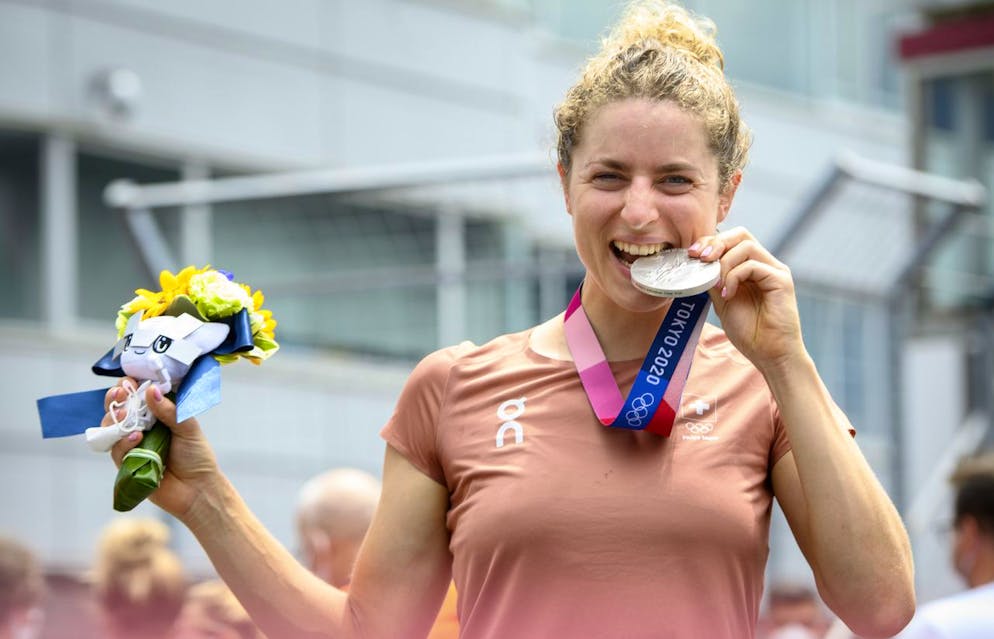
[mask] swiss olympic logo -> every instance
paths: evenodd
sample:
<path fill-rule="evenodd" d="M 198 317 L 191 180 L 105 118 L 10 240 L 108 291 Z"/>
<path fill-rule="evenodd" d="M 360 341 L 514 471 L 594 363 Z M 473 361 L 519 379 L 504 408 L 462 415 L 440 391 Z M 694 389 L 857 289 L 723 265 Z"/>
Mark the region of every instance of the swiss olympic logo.
<path fill-rule="evenodd" d="M 684 393 L 681 404 L 681 420 L 683 428 L 683 440 L 704 440 L 711 441 L 719 438 L 713 434 L 717 425 L 717 407 L 718 401 L 716 396 L 694 395 Z"/>
<path fill-rule="evenodd" d="M 648 409 L 654 404 L 654 398 L 650 393 L 645 393 L 632 400 L 631 406 L 633 408 L 625 413 L 627 423 L 630 428 L 641 428 L 645 422 L 649 414 Z"/>
<path fill-rule="evenodd" d="M 686 429 L 690 433 L 698 435 L 703 435 L 708 434 L 713 431 L 715 425 L 707 423 L 692 423 L 687 424 Z"/>

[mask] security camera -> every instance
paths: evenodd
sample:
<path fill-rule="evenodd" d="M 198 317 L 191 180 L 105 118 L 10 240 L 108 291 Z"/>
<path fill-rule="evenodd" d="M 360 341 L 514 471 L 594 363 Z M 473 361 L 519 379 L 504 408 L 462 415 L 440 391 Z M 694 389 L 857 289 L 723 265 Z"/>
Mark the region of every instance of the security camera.
<path fill-rule="evenodd" d="M 119 119 L 131 118 L 137 110 L 142 96 L 142 84 L 141 77 L 133 70 L 121 67 L 102 69 L 94 75 L 92 85 L 94 95 L 98 103 L 110 116 Z"/>

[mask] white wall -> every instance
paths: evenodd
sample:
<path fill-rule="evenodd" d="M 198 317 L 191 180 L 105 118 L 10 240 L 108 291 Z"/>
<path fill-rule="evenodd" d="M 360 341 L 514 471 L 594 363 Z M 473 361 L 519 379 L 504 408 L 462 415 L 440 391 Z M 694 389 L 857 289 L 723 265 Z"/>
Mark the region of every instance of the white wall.
<path fill-rule="evenodd" d="M 412 2 L 343 2 L 243 3 L 230 1 L 208 4 L 102 0 L 49 4 L 11 1 L 0 2 L 0 114 L 30 122 L 62 123 L 90 135 L 113 137 L 115 143 L 166 148 L 248 164 L 276 167 L 378 163 L 435 157 L 490 154 L 535 144 L 518 124 L 526 112 L 523 85 L 514 77 L 525 49 L 513 24 L 489 21 Z M 95 98 L 93 82 L 102 70 L 125 66 L 141 77 L 142 93 L 132 117 L 123 123 L 110 118 Z"/>
<path fill-rule="evenodd" d="M 965 585 L 953 570 L 951 564 L 952 524 L 954 492 L 948 481 L 950 469 L 941 467 L 948 452 L 954 445 L 957 432 L 963 427 L 966 400 L 965 335 L 947 335 L 916 338 L 910 342 L 905 354 L 907 365 L 903 375 L 905 392 L 904 402 L 906 450 L 905 483 L 914 508 L 923 517 L 908 522 L 916 564 L 917 585 L 919 601 L 925 602 L 961 589 Z"/>

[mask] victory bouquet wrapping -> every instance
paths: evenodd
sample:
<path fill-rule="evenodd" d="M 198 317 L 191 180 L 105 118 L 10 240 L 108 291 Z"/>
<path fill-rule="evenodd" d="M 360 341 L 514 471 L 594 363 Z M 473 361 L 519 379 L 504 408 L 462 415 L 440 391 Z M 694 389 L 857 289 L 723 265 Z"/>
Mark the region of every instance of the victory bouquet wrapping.
<path fill-rule="evenodd" d="M 152 384 L 176 403 L 178 423 L 201 413 L 220 402 L 220 365 L 243 359 L 259 364 L 279 350 L 274 334 L 275 322 L 270 311 L 263 309 L 263 294 L 235 281 L 232 274 L 219 269 L 188 267 L 175 274 L 164 270 L 160 275 L 160 292 L 138 289 L 135 297 L 120 308 L 116 323 L 118 343 L 91 367 L 97 375 L 130 376 L 139 382 L 138 388 L 130 388 L 127 400 L 110 404 L 109 411 L 114 423 L 106 427 L 98 426 L 104 414 L 105 389 L 48 397 L 37 400 L 44 438 L 84 434 L 91 449 L 103 453 L 132 431 L 145 431 L 142 442 L 124 456 L 114 484 L 114 510 L 130 511 L 157 488 L 165 471 L 171 435 L 169 428 L 157 422 L 145 402 L 145 393 Z"/>

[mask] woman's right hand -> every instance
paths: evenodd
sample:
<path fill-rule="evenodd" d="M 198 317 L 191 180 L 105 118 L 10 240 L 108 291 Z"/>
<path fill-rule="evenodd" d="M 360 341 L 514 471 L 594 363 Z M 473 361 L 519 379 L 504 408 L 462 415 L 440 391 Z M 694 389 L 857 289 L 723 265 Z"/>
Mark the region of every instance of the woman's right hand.
<path fill-rule="evenodd" d="M 196 500 L 209 492 L 221 479 L 215 456 L 196 419 L 192 418 L 176 425 L 176 409 L 174 403 L 164 396 L 154 385 L 150 385 L 145 396 L 146 403 L 152 412 L 172 433 L 169 455 L 165 462 L 165 472 L 159 486 L 150 498 L 152 502 L 182 520 Z M 143 435 L 139 430 L 119 441 L 110 451 L 116 467 L 120 467 L 123 455 L 140 443 Z M 128 394 L 128 387 L 135 389 L 138 385 L 134 379 L 126 377 L 106 392 L 105 409 L 109 407 L 111 401 L 124 401 Z M 105 414 L 100 426 L 113 424 L 110 414 Z"/>

